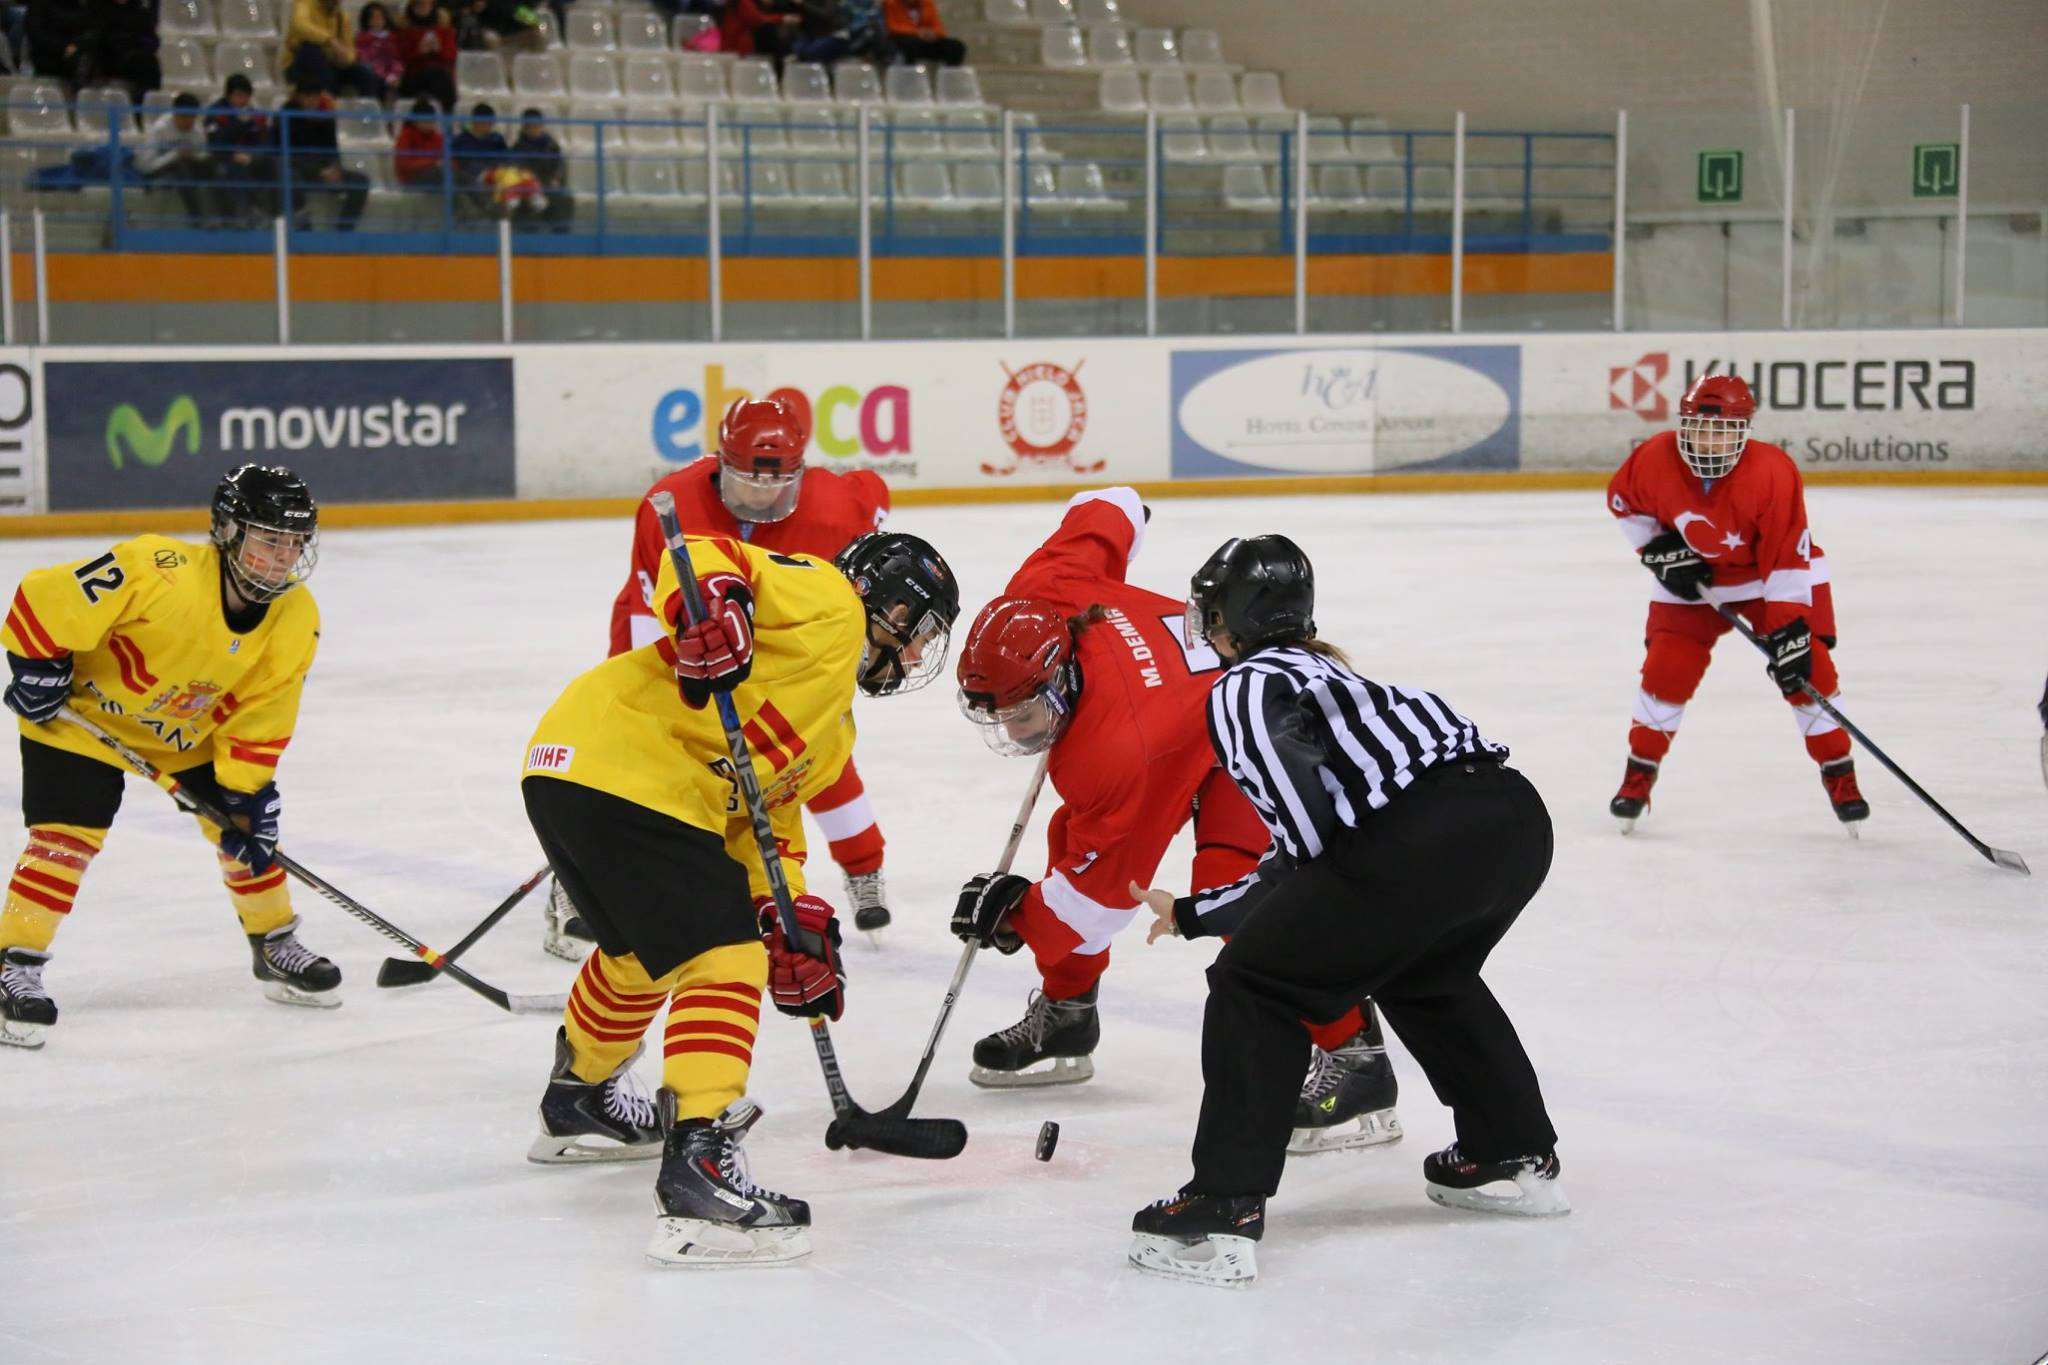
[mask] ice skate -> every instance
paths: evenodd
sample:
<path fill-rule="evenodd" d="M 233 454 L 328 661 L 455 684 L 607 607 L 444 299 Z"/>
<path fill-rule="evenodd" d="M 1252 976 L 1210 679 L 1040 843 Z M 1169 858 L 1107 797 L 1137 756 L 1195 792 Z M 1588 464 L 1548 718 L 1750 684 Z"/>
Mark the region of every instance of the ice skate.
<path fill-rule="evenodd" d="M 1820 776 L 1834 812 L 1851 838 L 1859 838 L 1858 823 L 1868 818 L 1871 809 L 1858 788 L 1852 757 L 1844 757 L 1820 765 Z"/>
<path fill-rule="evenodd" d="M 1630 833 L 1638 820 L 1650 807 L 1650 793 L 1659 773 L 1659 763 L 1631 755 L 1627 762 L 1623 783 L 1610 802 L 1610 814 L 1619 820 L 1622 834 Z"/>
<path fill-rule="evenodd" d="M 879 869 L 870 873 L 847 874 L 845 880 L 848 902 L 853 908 L 854 927 L 860 931 L 871 934 L 890 925 L 892 917 L 886 903 L 886 893 L 882 873 Z"/>
<path fill-rule="evenodd" d="M 1555 1151 L 1492 1162 L 1474 1162 L 1462 1156 L 1456 1143 L 1424 1159 L 1424 1172 L 1428 1197 L 1441 1206 L 1522 1216 L 1556 1216 L 1570 1213 L 1570 1204 L 1558 1180 L 1561 1167 Z"/>
<path fill-rule="evenodd" d="M 1097 988 L 1092 986 L 1085 994 L 1066 1001 L 1052 1001 L 1040 991 L 1033 991 L 1021 1021 L 977 1041 L 969 1081 L 984 1088 L 1015 1088 L 1082 1083 L 1094 1075 L 1091 1054 L 1099 1042 L 1100 1026 L 1096 1008 Z"/>
<path fill-rule="evenodd" d="M 580 1164 L 654 1158 L 662 1152 L 662 1133 L 656 1119 L 654 1102 L 631 1070 L 642 1051 L 638 1048 L 603 1081 L 585 1082 L 573 1075 L 573 1054 L 564 1029 L 558 1027 L 553 1070 L 539 1107 L 541 1131 L 528 1150 L 528 1160 L 540 1164 Z"/>
<path fill-rule="evenodd" d="M 809 1254 L 810 1211 L 807 1202 L 762 1188 L 751 1181 L 741 1143 L 745 1132 L 759 1116 L 759 1108 L 743 1098 L 716 1119 L 675 1119 L 673 1093 L 663 1089 L 658 1100 L 664 1137 L 656 1194 L 660 1217 L 646 1253 L 650 1260 L 666 1266 L 705 1268 L 785 1265 Z"/>
<path fill-rule="evenodd" d="M 1314 1046 L 1310 1069 L 1297 1102 L 1293 1130 L 1287 1149 L 1290 1154 L 1309 1154 L 1397 1143 L 1403 1134 L 1394 1108 L 1399 1088 L 1383 1045 L 1373 1046 L 1364 1030 L 1333 1053 Z"/>
<path fill-rule="evenodd" d="M 265 997 L 282 1004 L 322 1008 L 336 1008 L 343 1002 L 337 991 L 343 976 L 337 965 L 302 945 L 295 936 L 300 920 L 296 916 L 290 922 L 267 933 L 247 935 L 253 958 L 252 973 L 262 984 Z"/>
<path fill-rule="evenodd" d="M 1134 1239 L 1127 1257 L 1131 1264 L 1144 1272 L 1226 1288 L 1249 1288 L 1257 1273 L 1254 1245 L 1263 1235 L 1264 1198 L 1256 1195 L 1227 1197 L 1184 1193 L 1153 1203 L 1133 1216 Z"/>
<path fill-rule="evenodd" d="M 550 954 L 568 961 L 581 963 L 597 945 L 587 923 L 576 909 L 558 878 L 551 877 L 544 913 L 543 949 Z"/>
<path fill-rule="evenodd" d="M 41 973 L 50 956 L 46 953 L 24 948 L 11 948 L 0 952 L 0 1044 L 36 1050 L 44 1045 L 46 1033 L 58 1019 L 58 1007 L 42 985 Z"/>

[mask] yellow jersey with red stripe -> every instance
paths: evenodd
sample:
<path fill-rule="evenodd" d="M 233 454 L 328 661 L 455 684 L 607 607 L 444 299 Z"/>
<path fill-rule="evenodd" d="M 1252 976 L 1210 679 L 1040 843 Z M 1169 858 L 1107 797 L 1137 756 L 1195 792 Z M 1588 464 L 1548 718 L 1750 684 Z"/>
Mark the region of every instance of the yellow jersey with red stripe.
<path fill-rule="evenodd" d="M 88 559 L 31 571 L 22 580 L 12 600 L 0 641 L 13 654 L 42 659 L 73 656 L 71 704 L 133 749 L 171 773 L 212 761 L 220 785 L 252 792 L 271 780 L 294 730 L 304 682 L 317 651 L 320 615 L 310 592 L 298 587 L 270 603 L 256 626 L 239 633 L 228 625 L 221 598 L 219 553 L 215 546 L 144 534 Z M 89 734 L 61 722 L 36 725 L 20 721 L 21 733 L 39 742 L 120 766 L 119 760 Z"/>
<path fill-rule="evenodd" d="M 838 777 L 852 748 L 851 702 L 866 632 L 865 611 L 850 583 L 829 563 L 813 557 L 772 552 L 726 537 L 690 537 L 693 568 L 700 579 L 720 571 L 740 575 L 754 596 L 754 643 L 750 673 L 732 694 L 756 775 L 796 893 L 803 891 L 800 806 Z M 544 775 L 600 790 L 720 836 L 759 896 L 766 890 L 748 814 L 739 793 L 716 703 L 693 709 L 679 697 L 671 636 L 614 656 L 575 679 L 542 718 L 528 746 L 521 775 Z M 669 622 L 680 618 L 680 596 L 668 556 L 663 557 L 653 599 Z"/>

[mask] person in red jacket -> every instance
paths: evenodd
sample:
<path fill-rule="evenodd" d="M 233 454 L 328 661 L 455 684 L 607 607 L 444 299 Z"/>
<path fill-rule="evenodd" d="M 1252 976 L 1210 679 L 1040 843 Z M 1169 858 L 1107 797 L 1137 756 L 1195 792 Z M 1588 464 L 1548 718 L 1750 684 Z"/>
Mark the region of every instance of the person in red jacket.
<path fill-rule="evenodd" d="M 408 188 L 427 187 L 439 190 L 444 176 L 444 139 L 437 110 L 431 100 L 423 98 L 414 101 L 410 116 L 402 125 L 397 135 L 394 151 L 394 172 L 400 186 Z"/>
<path fill-rule="evenodd" d="M 720 423 L 718 451 L 656 481 L 638 506 L 628 575 L 611 608 L 609 655 L 616 655 L 661 640 L 665 632 L 652 613 L 650 599 L 667 546 L 648 498 L 663 490 L 673 495 L 681 527 L 692 535 L 729 535 L 776 553 L 812 555 L 830 562 L 853 540 L 880 527 L 890 508 L 890 492 L 880 476 L 866 469 L 842 473 L 804 465 L 804 452 L 812 433 L 809 414 L 785 396 L 733 402 Z M 807 805 L 845 877 L 856 928 L 872 933 L 890 922 L 883 876 L 885 841 L 851 758 L 837 779 Z M 558 956 L 580 960 L 589 953 L 590 938 L 559 887 L 551 888 L 546 949 Z"/>
<path fill-rule="evenodd" d="M 1009 873 L 971 877 L 960 894 L 952 927 L 958 937 L 1009 953 L 1029 945 L 1042 979 L 1021 1022 L 978 1041 L 970 1081 L 991 1088 L 1077 1083 L 1090 1079 L 1100 1031 L 1096 999 L 1113 937 L 1134 917 L 1139 898 L 1181 826 L 1194 821 L 1193 889 L 1227 886 L 1252 871 L 1271 842 L 1263 820 L 1216 761 L 1207 730 L 1208 696 L 1224 665 L 1213 649 L 1187 634 L 1185 603 L 1126 581 L 1150 515 L 1134 489 L 1119 487 L 1076 494 L 1055 533 L 1022 564 L 999 597 L 981 611 L 967 637 L 958 664 L 961 707 L 993 750 L 1006 755 L 1049 753 L 1047 776 L 1062 803 L 1049 822 L 1048 871 L 1036 881 Z M 1368 1024 L 1363 1007 L 1310 1031 L 1316 1046 L 1290 1151 L 1315 1151 L 1393 1141 L 1401 1132 L 1393 1115 L 1395 1084 L 1375 1018 Z"/>
<path fill-rule="evenodd" d="M 444 113 L 452 111 L 456 97 L 455 71 L 457 55 L 457 33 L 448 12 L 434 0 L 408 0 L 397 32 L 398 52 L 404 70 L 397 92 L 400 97 L 426 96 L 434 100 Z"/>
<path fill-rule="evenodd" d="M 1732 628 L 1712 604 L 1729 605 L 1762 637 L 1769 650 L 1768 672 L 1789 703 L 1835 814 L 1852 836 L 1870 810 L 1857 785 L 1848 737 L 1802 690 L 1805 683 L 1832 700 L 1840 686 L 1832 654 L 1837 637 L 1828 566 L 1809 529 L 1799 469 L 1784 449 L 1748 436 L 1756 405 L 1748 386 L 1733 374 L 1704 374 L 1680 400 L 1678 428 L 1653 437 L 1632 453 L 1609 482 L 1607 503 L 1644 564 L 1655 576 L 1645 633 L 1646 653 L 1631 728 L 1625 777 L 1609 808 L 1626 833 L 1649 806 L 1652 786 L 1717 640 Z"/>

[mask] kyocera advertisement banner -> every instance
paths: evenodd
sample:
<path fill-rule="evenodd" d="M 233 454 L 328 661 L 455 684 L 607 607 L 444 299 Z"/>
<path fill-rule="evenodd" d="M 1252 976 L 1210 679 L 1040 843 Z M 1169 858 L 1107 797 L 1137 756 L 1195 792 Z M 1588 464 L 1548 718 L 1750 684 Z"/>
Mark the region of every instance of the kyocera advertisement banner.
<path fill-rule="evenodd" d="M 1521 417 L 1523 465 L 1543 469 L 1614 468 L 1641 440 L 1676 425 L 1678 399 L 1701 373 L 1735 373 L 1749 385 L 1758 403 L 1752 435 L 1785 448 L 1804 470 L 1890 471 L 2040 468 L 2048 465 L 2048 424 L 2042 421 L 2043 394 L 2048 392 L 2048 332 L 2032 330 L 1643 334 L 1555 336 L 1523 344 Z"/>
<path fill-rule="evenodd" d="M 512 361 L 507 358 L 48 361 L 43 365 L 49 511 L 206 505 L 223 470 L 244 462 L 288 465 L 301 475 L 321 501 L 360 502 L 509 497 L 516 493 Z"/>
<path fill-rule="evenodd" d="M 719 419 L 735 399 L 779 395 L 808 415 L 812 433 L 807 460 L 830 471 L 873 470 L 896 488 L 971 488 L 1036 483 L 1164 479 L 1168 471 L 1158 420 L 1165 394 L 1165 353 L 1156 343 L 1061 341 L 754 345 L 553 346 L 522 349 L 519 362 L 520 488 L 524 497 L 637 496 L 655 479 L 716 450 Z"/>
<path fill-rule="evenodd" d="M 1174 477 L 1239 477 L 1359 474 L 1398 471 L 1515 469 L 1519 463 L 1520 346 L 1510 344 L 1360 345 L 1333 340 L 1319 344 L 1260 349 L 1174 349 L 1170 359 L 1171 466 Z"/>

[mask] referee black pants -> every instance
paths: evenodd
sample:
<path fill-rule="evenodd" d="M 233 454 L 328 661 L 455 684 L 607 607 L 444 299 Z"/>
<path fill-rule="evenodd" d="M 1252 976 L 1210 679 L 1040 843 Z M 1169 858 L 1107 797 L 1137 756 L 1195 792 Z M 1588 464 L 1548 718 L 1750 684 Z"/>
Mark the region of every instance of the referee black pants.
<path fill-rule="evenodd" d="M 1432 768 L 1358 830 L 1347 830 L 1319 857 L 1298 867 L 1253 911 L 1210 968 L 1202 1051 L 1205 1088 L 1187 1192 L 1225 1195 L 1274 1194 L 1309 1053 L 1303 1020 L 1330 1021 L 1367 994 L 1426 1074 L 1439 1100 L 1453 1111 L 1461 1152 L 1480 1162 L 1551 1151 L 1556 1141 L 1534 1071 L 1510 1021 L 1478 974 L 1486 958 L 1545 880 L 1552 856 L 1552 825 L 1539 795 L 1520 773 L 1489 761 Z"/>

